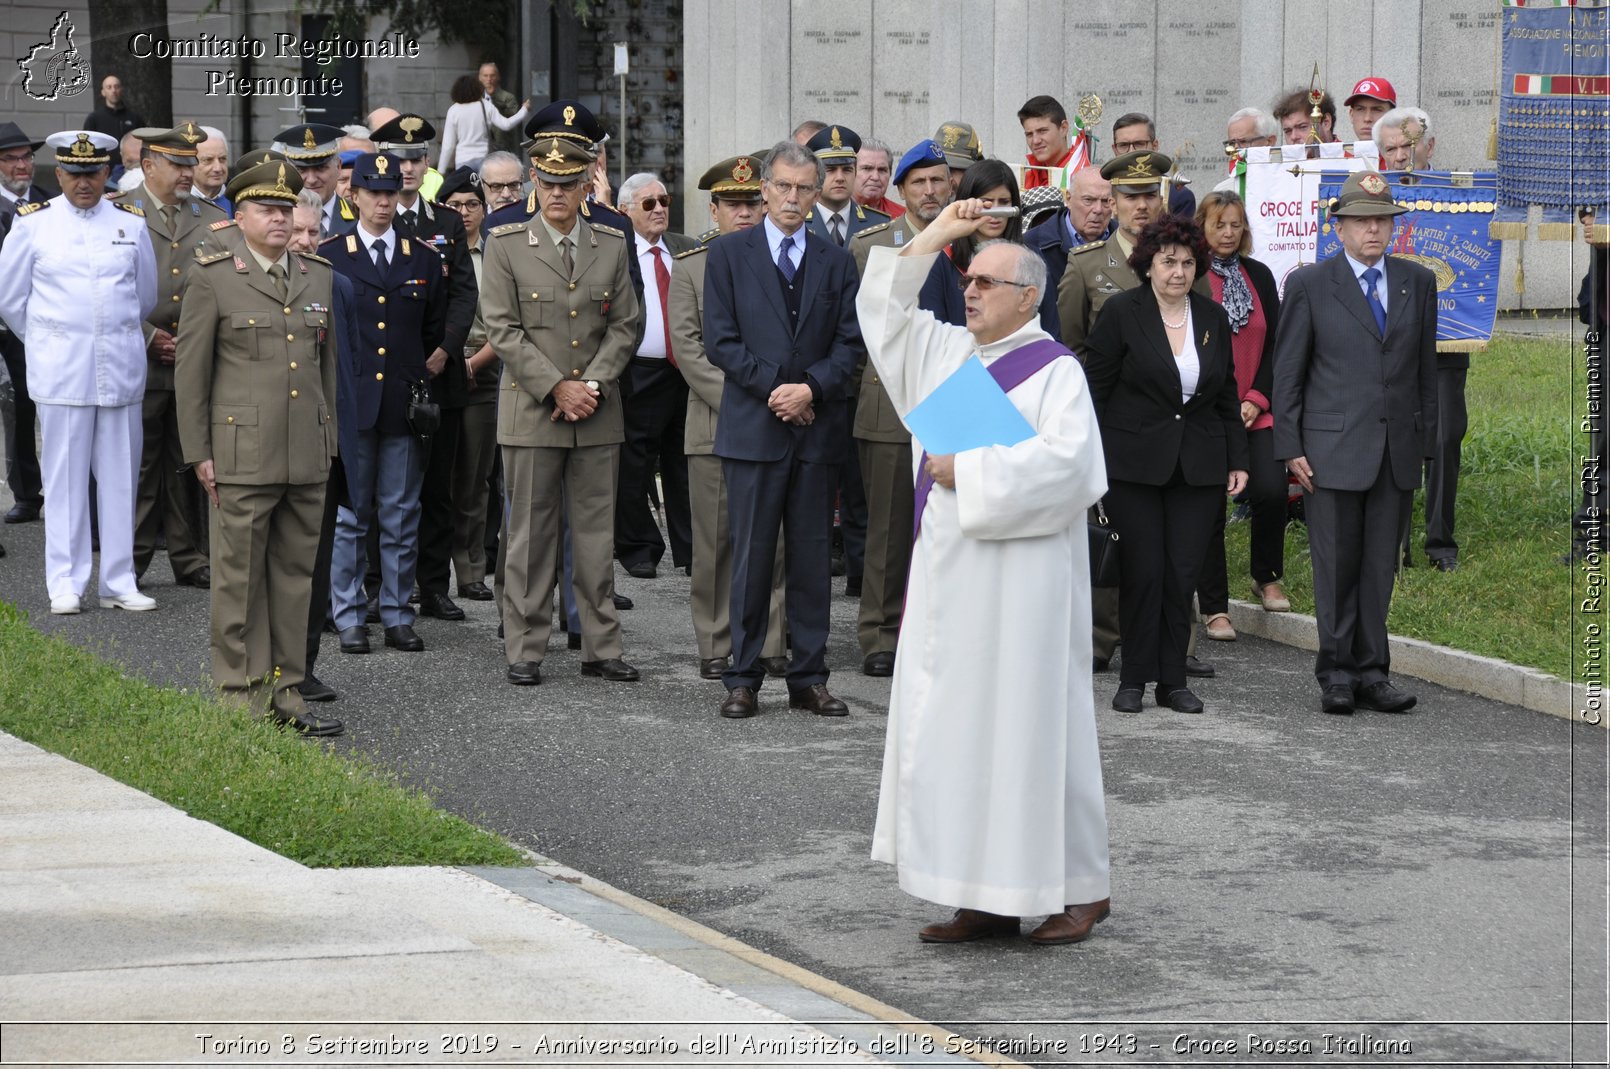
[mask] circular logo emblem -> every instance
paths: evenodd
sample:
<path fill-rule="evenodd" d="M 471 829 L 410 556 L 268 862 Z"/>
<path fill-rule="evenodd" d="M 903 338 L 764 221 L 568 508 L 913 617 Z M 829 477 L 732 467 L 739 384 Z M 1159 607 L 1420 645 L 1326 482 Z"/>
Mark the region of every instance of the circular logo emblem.
<path fill-rule="evenodd" d="M 1380 196 L 1387 188 L 1385 181 L 1379 175 L 1370 174 L 1363 177 L 1360 181 L 1360 187 L 1367 193 L 1373 196 Z"/>

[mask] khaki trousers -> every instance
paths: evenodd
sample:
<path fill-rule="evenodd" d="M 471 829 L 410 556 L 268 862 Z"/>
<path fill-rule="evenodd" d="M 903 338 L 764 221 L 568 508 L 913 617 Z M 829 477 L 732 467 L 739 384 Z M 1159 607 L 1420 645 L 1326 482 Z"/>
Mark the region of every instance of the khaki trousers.
<path fill-rule="evenodd" d="M 857 445 L 868 513 L 862 591 L 858 621 L 858 637 L 862 655 L 896 651 L 913 544 L 914 508 L 913 459 L 910 443 L 889 443 L 858 440 Z"/>

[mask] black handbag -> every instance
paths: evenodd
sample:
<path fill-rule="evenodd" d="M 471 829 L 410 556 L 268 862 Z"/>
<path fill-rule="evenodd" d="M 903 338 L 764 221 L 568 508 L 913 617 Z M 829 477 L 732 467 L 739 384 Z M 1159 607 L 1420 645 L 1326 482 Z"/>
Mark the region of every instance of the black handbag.
<path fill-rule="evenodd" d="M 1096 520 L 1087 520 L 1091 582 L 1092 587 L 1116 587 L 1119 582 L 1119 534 L 1111 525 L 1100 500 L 1095 504 Z"/>
<path fill-rule="evenodd" d="M 438 404 L 431 400 L 428 383 L 421 381 L 411 384 L 406 416 L 409 428 L 422 442 L 427 440 L 439 429 L 441 421 L 440 408 Z"/>

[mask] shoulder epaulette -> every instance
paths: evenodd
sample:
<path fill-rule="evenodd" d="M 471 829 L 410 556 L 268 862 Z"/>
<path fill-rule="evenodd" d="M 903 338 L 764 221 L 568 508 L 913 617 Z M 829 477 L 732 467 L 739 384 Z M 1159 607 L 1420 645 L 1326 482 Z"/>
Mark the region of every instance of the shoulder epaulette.
<path fill-rule="evenodd" d="M 237 225 L 236 221 L 231 218 L 225 218 L 209 224 L 209 229 L 215 231 L 226 229 Z"/>
<path fill-rule="evenodd" d="M 15 210 L 18 216 L 27 215 L 49 207 L 51 201 L 43 201 L 41 202 L 30 202 L 21 206 Z"/>
<path fill-rule="evenodd" d="M 231 258 L 235 255 L 232 251 L 226 250 L 212 253 L 202 253 L 198 251 L 195 258 L 198 265 L 204 265 Z"/>
<path fill-rule="evenodd" d="M 589 220 L 589 226 L 595 231 L 612 235 L 624 239 L 625 235 L 621 230 L 615 227 Z"/>
<path fill-rule="evenodd" d="M 1102 248 L 1106 245 L 1106 240 L 1104 239 L 1074 247 L 1069 250 L 1069 255 L 1073 255 L 1086 252 L 1097 249 Z"/>
<path fill-rule="evenodd" d="M 857 240 L 886 230 L 893 225 L 892 220 L 887 222 L 863 229 L 851 236 L 851 240 Z"/>
<path fill-rule="evenodd" d="M 333 263 L 329 260 L 319 255 L 312 253 L 304 253 L 297 253 L 304 259 L 309 260 L 333 267 Z"/>
<path fill-rule="evenodd" d="M 708 251 L 708 246 L 702 244 L 691 249 L 684 251 L 673 256 L 673 260 L 681 260 L 694 255 Z"/>
<path fill-rule="evenodd" d="M 522 232 L 526 230 L 526 222 L 519 222 L 517 223 L 507 223 L 491 228 L 488 232 L 488 237 L 495 237 L 518 232 Z"/>
<path fill-rule="evenodd" d="M 114 201 L 115 207 L 135 215 L 143 218 L 145 214 L 142 209 L 119 201 Z"/>
<path fill-rule="evenodd" d="M 883 211 L 868 205 L 858 205 L 859 210 L 887 220 L 892 220 L 893 216 L 889 213 Z"/>

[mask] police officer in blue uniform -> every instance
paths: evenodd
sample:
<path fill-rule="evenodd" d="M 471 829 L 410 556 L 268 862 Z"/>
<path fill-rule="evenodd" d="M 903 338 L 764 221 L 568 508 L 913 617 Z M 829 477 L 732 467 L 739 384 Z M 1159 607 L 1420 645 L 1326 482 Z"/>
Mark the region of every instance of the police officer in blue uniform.
<path fill-rule="evenodd" d="M 379 153 L 362 155 L 353 167 L 352 200 L 359 217 L 355 231 L 325 240 L 320 249 L 337 271 L 351 279 L 358 322 L 358 353 L 341 357 L 351 376 L 351 388 L 338 391 L 338 430 L 351 507 L 339 512 L 332 564 L 331 603 L 343 653 L 364 653 L 369 651 L 364 590 L 365 534 L 371 523 L 378 523 L 382 578 L 378 605 L 387 646 L 411 652 L 425 648 L 413 629 L 414 613 L 408 602 L 416 567 L 424 450 L 408 419 L 413 386 L 428 381 L 428 357 L 441 344 L 445 329 L 447 294 L 441 256 L 426 243 L 398 231 L 392 224 L 402 180 L 396 156 Z"/>

